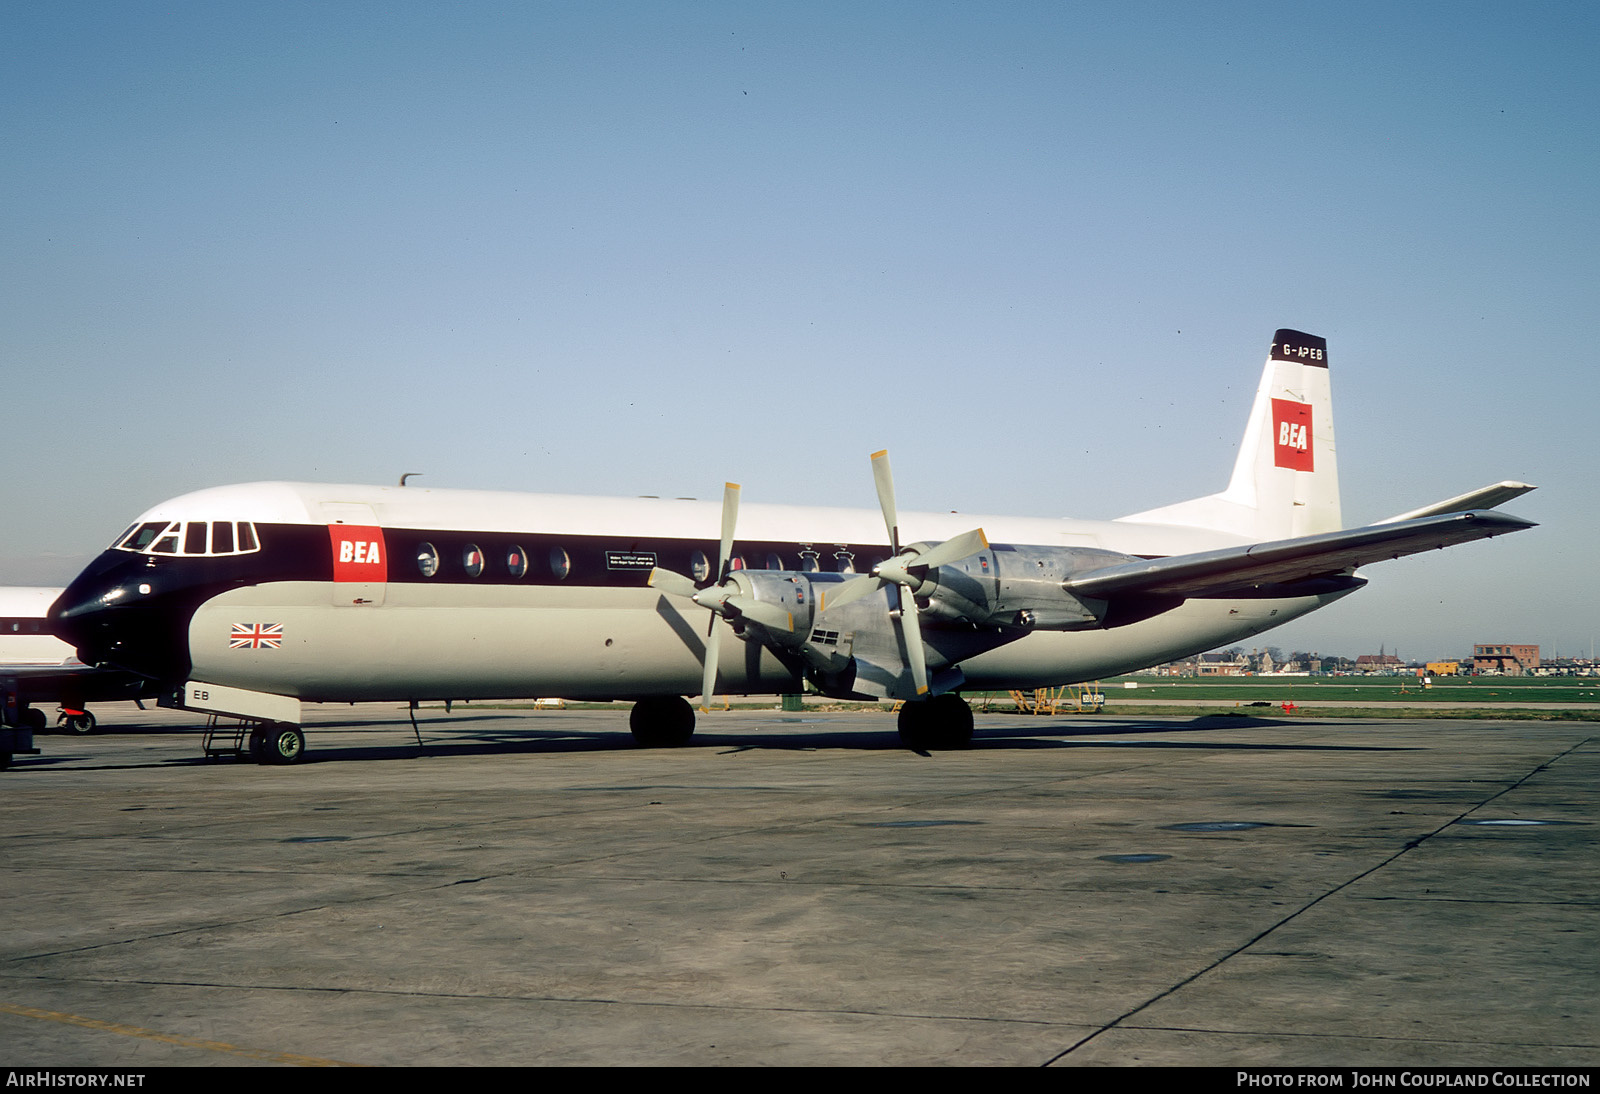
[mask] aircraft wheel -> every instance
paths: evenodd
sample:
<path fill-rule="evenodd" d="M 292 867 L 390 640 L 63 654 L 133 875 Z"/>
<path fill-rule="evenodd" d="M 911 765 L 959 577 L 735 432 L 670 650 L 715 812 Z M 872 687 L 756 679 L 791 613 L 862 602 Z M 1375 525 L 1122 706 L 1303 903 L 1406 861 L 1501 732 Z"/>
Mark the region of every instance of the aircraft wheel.
<path fill-rule="evenodd" d="M 47 717 L 43 709 L 35 707 L 28 707 L 21 714 L 20 724 L 36 733 L 43 733 L 47 725 Z"/>
<path fill-rule="evenodd" d="M 929 700 L 904 703 L 897 722 L 902 745 L 915 751 L 956 750 L 970 747 L 973 735 L 974 723 L 970 707 L 959 695 L 948 693 Z"/>
<path fill-rule="evenodd" d="M 695 718 L 693 707 L 683 697 L 674 696 L 639 700 L 630 712 L 630 729 L 639 747 L 680 747 L 688 744 L 694 732 Z"/>
<path fill-rule="evenodd" d="M 900 739 L 903 746 L 914 751 L 926 751 L 929 746 L 929 701 L 909 701 L 903 704 L 897 718 L 897 723 Z"/>
<path fill-rule="evenodd" d="M 288 723 L 270 723 L 262 729 L 263 745 L 261 755 L 266 763 L 272 765 L 287 765 L 300 762 L 306 748 L 303 733 L 299 727 Z M 252 746 L 254 743 L 254 734 L 252 734 Z"/>
<path fill-rule="evenodd" d="M 266 754 L 266 727 L 258 726 L 250 731 L 248 742 L 248 751 L 250 758 L 259 764 L 266 764 L 268 760 Z"/>
<path fill-rule="evenodd" d="M 97 723 L 91 712 L 85 711 L 80 715 L 63 715 L 59 722 L 60 727 L 70 733 L 78 735 L 86 735 L 93 732 Z"/>
<path fill-rule="evenodd" d="M 8 769 L 11 765 L 13 758 L 13 754 L 9 752 L 0 752 L 0 771 Z"/>

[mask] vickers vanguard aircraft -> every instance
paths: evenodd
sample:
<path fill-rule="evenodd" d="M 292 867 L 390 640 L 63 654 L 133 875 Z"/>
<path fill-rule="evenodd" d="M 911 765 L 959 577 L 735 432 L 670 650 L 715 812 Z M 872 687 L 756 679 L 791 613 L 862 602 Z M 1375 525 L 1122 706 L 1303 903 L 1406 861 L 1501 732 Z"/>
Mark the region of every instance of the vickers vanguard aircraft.
<path fill-rule="evenodd" d="M 641 745 L 684 744 L 696 721 L 685 695 L 797 693 L 808 686 L 831 697 L 905 700 L 898 727 L 912 748 L 960 747 L 971 741 L 972 717 L 960 690 L 1032 688 L 1098 679 L 1242 640 L 1340 599 L 1366 583 L 1354 571 L 1363 564 L 1532 527 L 1532 522 L 1487 510 L 1534 487 L 1508 481 L 1352 531 L 1342 529 L 1325 339 L 1281 329 L 1274 338 L 1229 484 L 1221 493 L 1109 521 L 897 512 L 886 453 L 872 457 L 880 511 L 749 504 L 741 512 L 735 485 L 716 503 L 270 482 L 199 490 L 148 510 L 67 588 L 49 611 L 53 626 L 86 663 L 130 670 L 158 682 L 175 705 L 256 720 L 250 747 L 261 762 L 291 763 L 302 754 L 301 703 L 547 697 L 634 701 L 630 725 Z"/>

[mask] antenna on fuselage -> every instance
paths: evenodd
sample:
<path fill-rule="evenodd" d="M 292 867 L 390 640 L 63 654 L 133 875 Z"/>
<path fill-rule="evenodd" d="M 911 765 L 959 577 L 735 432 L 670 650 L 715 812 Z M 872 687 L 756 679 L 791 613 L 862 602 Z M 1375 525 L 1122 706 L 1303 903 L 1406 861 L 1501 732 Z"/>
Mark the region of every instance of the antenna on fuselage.
<path fill-rule="evenodd" d="M 424 473 L 412 472 L 404 473 L 400 476 L 398 485 L 401 487 L 406 487 L 408 478 L 419 476 Z"/>

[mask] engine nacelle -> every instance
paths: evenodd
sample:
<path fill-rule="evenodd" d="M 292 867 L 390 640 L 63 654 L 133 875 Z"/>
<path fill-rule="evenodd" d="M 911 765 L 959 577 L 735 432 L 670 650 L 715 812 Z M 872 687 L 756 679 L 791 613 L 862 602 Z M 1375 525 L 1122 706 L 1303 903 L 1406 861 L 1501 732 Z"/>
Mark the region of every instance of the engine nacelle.
<path fill-rule="evenodd" d="M 1129 555 L 1092 548 L 993 545 L 965 559 L 929 570 L 913 591 L 919 607 L 935 618 L 972 624 L 1025 629 L 1058 630 L 1093 629 L 1102 625 L 1107 609 L 1106 601 L 1077 597 L 1063 589 L 1063 582 L 1076 574 L 1136 560 Z"/>
<path fill-rule="evenodd" d="M 735 629 L 743 638 L 748 630 L 756 633 L 748 635 L 768 644 L 797 650 L 812 632 L 817 597 L 808 574 L 782 571 L 736 570 L 729 574 L 728 583 L 736 587 L 735 596 L 743 596 L 784 611 L 788 614 L 791 626 L 787 629 L 736 616 L 731 618 Z"/>

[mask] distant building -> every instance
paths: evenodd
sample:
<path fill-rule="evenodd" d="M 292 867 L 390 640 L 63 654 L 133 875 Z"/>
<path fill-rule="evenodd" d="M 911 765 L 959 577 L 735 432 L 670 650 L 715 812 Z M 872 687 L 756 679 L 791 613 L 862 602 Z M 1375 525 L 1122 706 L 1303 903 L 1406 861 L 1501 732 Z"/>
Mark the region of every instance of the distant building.
<path fill-rule="evenodd" d="M 1540 647 L 1536 645 L 1498 644 L 1480 644 L 1474 646 L 1473 672 L 1507 675 L 1522 675 L 1540 667 Z"/>
<path fill-rule="evenodd" d="M 1394 673 L 1399 671 L 1405 666 L 1397 656 L 1384 653 L 1375 655 L 1369 654 L 1358 655 L 1354 667 L 1355 671 L 1363 673 Z"/>
<path fill-rule="evenodd" d="M 1195 662 L 1197 676 L 1223 675 L 1241 675 L 1248 669 L 1243 654 L 1232 657 L 1224 654 L 1208 653 L 1199 655 Z"/>

